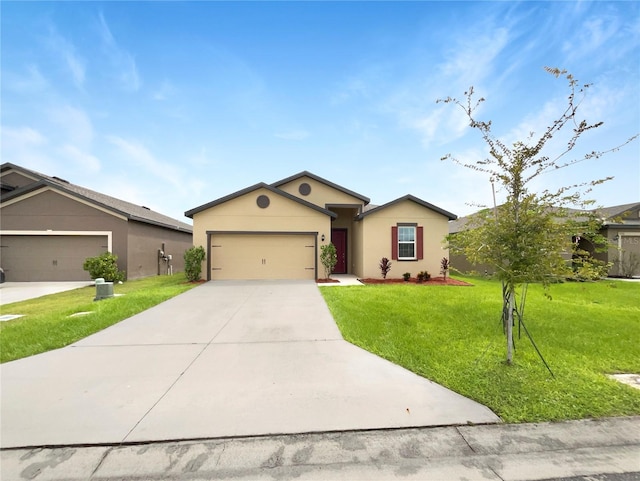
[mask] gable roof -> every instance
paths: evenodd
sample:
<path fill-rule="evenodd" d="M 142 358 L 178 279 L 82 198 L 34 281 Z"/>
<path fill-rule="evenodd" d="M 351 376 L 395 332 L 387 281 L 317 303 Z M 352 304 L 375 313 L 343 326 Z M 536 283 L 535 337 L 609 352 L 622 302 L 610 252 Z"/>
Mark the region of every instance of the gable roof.
<path fill-rule="evenodd" d="M 266 189 L 275 194 L 283 197 L 309 208 L 327 215 L 333 218 L 337 218 L 337 214 L 292 195 L 268 184 L 262 182 L 215 200 L 185 212 L 185 217 L 193 218 L 193 215 L 208 209 L 227 202 L 234 199 L 262 188 Z"/>
<path fill-rule="evenodd" d="M 640 208 L 640 202 L 625 204 L 615 206 L 598 208 L 591 210 L 583 210 L 568 208 L 564 209 L 573 215 L 577 215 L 577 219 L 586 219 L 589 212 L 597 214 L 604 223 L 604 225 L 617 225 L 621 217 L 623 225 L 627 220 L 623 214 L 630 211 Z M 466 229 L 468 224 L 474 216 L 484 210 L 492 209 L 494 208 L 485 208 L 467 216 L 461 217 L 454 221 L 449 223 L 449 233 L 454 234 Z M 582 212 L 586 215 L 579 216 Z M 633 218 L 632 222 L 638 220 Z"/>
<path fill-rule="evenodd" d="M 63 192 L 71 196 L 95 205 L 131 220 L 189 233 L 193 232 L 192 226 L 188 224 L 159 213 L 148 208 L 115 198 L 71 183 L 57 177 L 52 177 L 9 163 L 4 163 L 0 168 L 0 172 L 15 171 L 29 177 L 34 177 L 38 180 L 2 195 L 2 200 L 7 201 L 18 198 L 25 194 L 49 187 L 49 188 Z"/>
<path fill-rule="evenodd" d="M 621 219 L 623 223 L 628 220 L 624 214 L 630 211 L 640 208 L 640 202 L 633 203 L 620 205 L 596 209 L 596 213 L 607 223 L 618 223 Z"/>
<path fill-rule="evenodd" d="M 414 196 L 409 194 L 382 205 L 367 210 L 363 212 L 355 218 L 359 220 L 373 213 L 378 212 L 386 208 L 408 200 L 414 202 L 419 205 L 423 207 L 427 208 L 447 217 L 449 220 L 453 220 L 458 219 L 456 215 L 438 207 Z"/>
<path fill-rule="evenodd" d="M 285 184 L 303 177 L 308 177 L 314 180 L 353 197 L 360 199 L 365 205 L 371 202 L 369 198 L 360 194 L 345 188 L 337 184 L 331 182 L 308 171 L 303 171 L 299 173 L 276 182 L 272 183 L 271 186 L 277 188 Z"/>

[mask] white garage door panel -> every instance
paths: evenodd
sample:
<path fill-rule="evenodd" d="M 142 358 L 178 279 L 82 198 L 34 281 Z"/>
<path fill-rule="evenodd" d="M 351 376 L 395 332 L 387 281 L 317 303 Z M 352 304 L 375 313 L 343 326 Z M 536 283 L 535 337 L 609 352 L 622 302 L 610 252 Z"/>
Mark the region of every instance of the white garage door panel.
<path fill-rule="evenodd" d="M 213 234 L 211 238 L 211 280 L 234 279 L 315 279 L 315 235 L 305 235 L 240 234 Z"/>
<path fill-rule="evenodd" d="M 2 237 L 0 244 L 0 263 L 5 272 L 7 281 L 22 282 L 55 281 L 77 281 L 90 280 L 90 275 L 82 268 L 85 258 L 98 255 L 106 251 L 108 241 L 106 236 L 28 235 L 8 235 Z"/>

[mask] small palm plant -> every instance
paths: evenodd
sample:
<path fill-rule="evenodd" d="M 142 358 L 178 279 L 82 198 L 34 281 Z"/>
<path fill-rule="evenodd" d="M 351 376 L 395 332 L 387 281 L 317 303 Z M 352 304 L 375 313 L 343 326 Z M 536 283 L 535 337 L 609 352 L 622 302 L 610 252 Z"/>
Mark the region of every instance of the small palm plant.
<path fill-rule="evenodd" d="M 383 279 L 386 279 L 386 277 L 388 273 L 391 269 L 391 262 L 388 258 L 384 257 L 383 257 L 380 262 L 379 267 L 380 268 Z"/>

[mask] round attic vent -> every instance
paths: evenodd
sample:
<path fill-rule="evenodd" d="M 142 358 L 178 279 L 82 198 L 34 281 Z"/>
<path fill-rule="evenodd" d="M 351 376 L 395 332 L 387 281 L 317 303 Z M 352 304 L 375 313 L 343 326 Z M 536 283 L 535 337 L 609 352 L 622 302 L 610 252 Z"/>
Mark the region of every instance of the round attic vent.
<path fill-rule="evenodd" d="M 311 190 L 311 186 L 307 183 L 301 183 L 299 187 L 299 193 L 302 195 L 306 196 L 310 194 Z"/>
<path fill-rule="evenodd" d="M 268 196 L 264 195 L 261 195 L 257 197 L 257 203 L 258 207 L 263 208 L 263 209 L 268 207 L 270 203 L 270 200 Z"/>

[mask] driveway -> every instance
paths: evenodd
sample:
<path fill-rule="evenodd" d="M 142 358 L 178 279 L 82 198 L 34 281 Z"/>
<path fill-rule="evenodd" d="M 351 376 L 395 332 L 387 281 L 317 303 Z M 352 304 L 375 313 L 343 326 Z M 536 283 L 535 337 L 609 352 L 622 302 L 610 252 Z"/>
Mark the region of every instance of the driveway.
<path fill-rule="evenodd" d="M 56 282 L 46 281 L 48 282 L 6 282 L 0 284 L 0 305 L 10 304 L 8 303 L 18 302 L 47 295 L 94 285 L 94 281 L 78 281 Z"/>
<path fill-rule="evenodd" d="M 63 349 L 0 365 L 1 383 L 1 447 L 81 445 L 277 434 L 500 422 L 498 417 L 485 407 L 344 341 L 314 281 L 211 281 Z"/>

